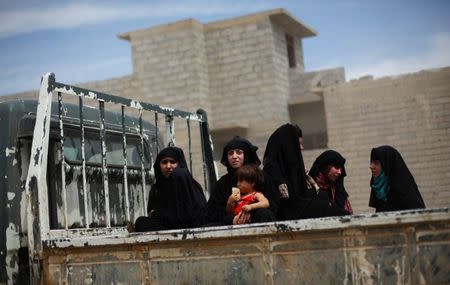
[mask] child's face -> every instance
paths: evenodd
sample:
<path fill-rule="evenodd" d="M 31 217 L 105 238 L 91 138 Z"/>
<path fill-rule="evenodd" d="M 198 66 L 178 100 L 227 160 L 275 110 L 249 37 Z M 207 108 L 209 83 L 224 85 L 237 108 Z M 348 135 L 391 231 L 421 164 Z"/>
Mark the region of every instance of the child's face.
<path fill-rule="evenodd" d="M 254 187 L 255 183 L 251 183 L 245 180 L 238 180 L 238 181 L 237 185 L 240 190 L 241 194 L 246 194 L 250 193 L 254 191 Z"/>

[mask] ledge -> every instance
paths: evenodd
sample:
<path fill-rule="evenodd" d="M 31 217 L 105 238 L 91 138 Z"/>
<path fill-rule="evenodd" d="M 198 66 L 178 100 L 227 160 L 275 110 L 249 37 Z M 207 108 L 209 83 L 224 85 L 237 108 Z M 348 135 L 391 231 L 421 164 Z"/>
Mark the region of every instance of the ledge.
<path fill-rule="evenodd" d="M 43 242 L 45 247 L 50 248 L 87 248 L 97 246 L 135 244 L 162 242 L 174 242 L 221 238 L 245 237 L 254 236 L 270 236 L 300 232 L 309 232 L 336 231 L 350 229 L 360 229 L 370 227 L 398 227 L 402 225 L 415 224 L 428 224 L 431 222 L 450 221 L 450 208 L 436 208 L 434 209 L 425 209 L 356 215 L 298 220 L 274 222 L 268 223 L 241 225 L 186 229 L 171 230 L 156 232 L 134 233 L 120 233 L 104 236 L 93 236 L 86 233 L 76 237 L 64 237 L 48 240 Z"/>
<path fill-rule="evenodd" d="M 249 126 L 248 122 L 244 121 L 229 121 L 231 122 L 224 123 L 214 124 L 210 131 L 212 134 L 216 134 L 224 132 L 237 131 L 244 131 L 248 130 Z"/>
<path fill-rule="evenodd" d="M 288 100 L 288 105 L 290 106 L 303 104 L 308 103 L 318 102 L 322 101 L 322 96 L 317 92 L 310 92 L 304 95 L 298 96 L 297 96 Z"/>

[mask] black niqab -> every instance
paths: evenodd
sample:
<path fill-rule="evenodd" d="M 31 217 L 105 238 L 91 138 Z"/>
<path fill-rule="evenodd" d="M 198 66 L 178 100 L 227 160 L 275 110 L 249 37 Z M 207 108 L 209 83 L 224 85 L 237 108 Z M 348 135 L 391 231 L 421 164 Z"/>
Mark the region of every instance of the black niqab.
<path fill-rule="evenodd" d="M 390 190 L 385 201 L 377 199 L 374 190 L 372 189 L 368 206 L 376 208 L 376 212 L 386 211 L 390 211 L 410 209 L 425 208 L 425 205 L 416 183 L 401 155 L 396 149 L 391 146 L 385 145 L 375 148 L 373 148 L 371 152 L 371 162 L 376 160 L 380 161 L 382 169 L 389 180 Z M 374 181 L 372 176 L 370 184 Z"/>

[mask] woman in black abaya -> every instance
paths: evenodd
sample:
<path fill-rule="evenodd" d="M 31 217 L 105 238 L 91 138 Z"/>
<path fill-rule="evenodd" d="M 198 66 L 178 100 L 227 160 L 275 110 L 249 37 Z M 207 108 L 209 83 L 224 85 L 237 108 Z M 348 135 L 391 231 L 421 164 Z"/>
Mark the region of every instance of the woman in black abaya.
<path fill-rule="evenodd" d="M 251 164 L 260 165 L 260 161 L 256 152 L 258 148 L 247 140 L 238 136 L 236 136 L 227 143 L 224 148 L 221 160 L 222 164 L 227 167 L 227 174 L 223 175 L 216 183 L 214 187 L 207 205 L 207 209 L 208 225 L 229 225 L 233 223 L 233 213 L 227 213 L 226 208 L 227 202 L 232 192 L 232 187 L 237 187 L 237 177 L 234 175 L 237 169 L 244 165 Z M 279 202 L 279 198 L 272 183 L 271 179 L 265 175 L 264 180 L 263 194 L 269 201 L 270 205 L 268 209 L 256 209 L 250 213 L 251 216 L 246 217 L 242 216 L 238 221 L 238 224 L 250 222 L 254 223 L 261 222 L 269 222 L 275 220 Z"/>
<path fill-rule="evenodd" d="M 344 184 L 344 179 L 346 175 L 345 166 L 346 159 L 339 153 L 333 150 L 327 150 L 317 157 L 312 166 L 309 172 L 309 174 L 317 184 L 319 189 L 318 195 L 328 199 L 330 206 L 334 208 L 338 214 L 346 215 L 349 214 L 354 214 L 348 198 L 348 194 L 345 189 Z"/>
<path fill-rule="evenodd" d="M 139 217 L 136 221 L 135 226 L 135 230 L 139 232 L 161 230 L 197 227 L 204 223 L 204 216 L 206 204 L 206 200 L 200 185 L 192 176 L 188 170 L 184 154 L 181 148 L 175 147 L 168 147 L 160 151 L 154 164 L 156 182 L 150 191 L 148 203 L 149 217 Z"/>
<path fill-rule="evenodd" d="M 298 126 L 290 124 L 284 124 L 275 131 L 270 137 L 267 144 L 264 156 L 264 172 L 271 177 L 276 188 L 278 188 L 280 197 L 279 219 L 286 220 L 331 216 L 340 214 L 329 205 L 328 200 L 320 199 L 315 189 L 308 189 L 307 184 L 307 177 L 301 151 L 302 145 L 302 131 Z"/>
<path fill-rule="evenodd" d="M 377 212 L 391 211 L 422 208 L 425 208 L 425 205 L 416 183 L 411 173 L 405 163 L 400 153 L 394 147 L 386 145 L 371 149 L 371 159 L 370 168 L 372 173 L 372 177 L 370 182 L 371 186 L 371 193 L 369 202 L 369 206 L 375 208 Z"/>

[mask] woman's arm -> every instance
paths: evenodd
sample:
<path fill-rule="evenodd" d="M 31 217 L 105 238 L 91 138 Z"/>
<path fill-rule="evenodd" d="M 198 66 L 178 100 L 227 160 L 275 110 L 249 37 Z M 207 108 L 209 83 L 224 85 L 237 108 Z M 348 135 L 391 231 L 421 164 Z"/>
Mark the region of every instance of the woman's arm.
<path fill-rule="evenodd" d="M 256 209 L 267 208 L 270 206 L 268 199 L 261 193 L 259 192 L 255 194 L 255 198 L 257 201 L 258 202 L 247 205 L 243 206 L 242 209 L 245 212 L 249 212 Z"/>

